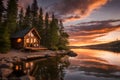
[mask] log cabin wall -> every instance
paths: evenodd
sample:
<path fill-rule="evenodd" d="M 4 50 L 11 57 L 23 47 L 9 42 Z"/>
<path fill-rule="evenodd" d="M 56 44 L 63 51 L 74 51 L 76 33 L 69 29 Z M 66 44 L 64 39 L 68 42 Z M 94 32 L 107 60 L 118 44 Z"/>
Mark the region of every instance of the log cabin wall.
<path fill-rule="evenodd" d="M 17 32 L 15 34 L 11 35 L 11 44 L 12 46 L 10 47 L 19 49 L 24 48 L 40 48 L 40 38 L 41 40 L 40 36 L 35 28 L 29 28 L 29 27 L 25 29 Z"/>
<path fill-rule="evenodd" d="M 17 49 L 23 48 L 24 43 L 24 39 L 22 38 L 11 38 L 11 47 Z"/>
<path fill-rule="evenodd" d="M 33 47 L 37 48 L 40 47 L 40 40 L 37 36 L 37 35 L 34 34 L 34 31 L 31 31 L 25 35 L 24 38 L 24 47 Z"/>

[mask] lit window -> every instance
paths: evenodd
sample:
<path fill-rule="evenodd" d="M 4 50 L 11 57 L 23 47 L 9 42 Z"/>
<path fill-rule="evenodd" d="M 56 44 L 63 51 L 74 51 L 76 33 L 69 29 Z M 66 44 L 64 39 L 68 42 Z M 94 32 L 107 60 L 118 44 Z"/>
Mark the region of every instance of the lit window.
<path fill-rule="evenodd" d="M 33 39 L 31 39 L 31 43 L 33 43 Z"/>
<path fill-rule="evenodd" d="M 33 62 L 30 62 L 30 66 L 32 67 L 33 66 Z"/>
<path fill-rule="evenodd" d="M 23 40 L 20 38 L 18 38 L 17 41 L 19 43 Z"/>
<path fill-rule="evenodd" d="M 34 44 L 36 41 L 36 39 L 34 39 Z"/>
<path fill-rule="evenodd" d="M 26 63 L 25 66 L 27 69 L 29 67 L 29 63 Z"/>
<path fill-rule="evenodd" d="M 28 33 L 28 37 L 29 36 L 32 34 Z"/>
<path fill-rule="evenodd" d="M 30 43 L 30 40 L 28 39 L 26 39 L 26 43 Z"/>
<path fill-rule="evenodd" d="M 17 64 L 15 69 L 18 70 L 19 68 L 19 66 Z"/>
<path fill-rule="evenodd" d="M 38 47 L 40 45 L 37 44 L 36 46 Z"/>
<path fill-rule="evenodd" d="M 32 32 L 31 35 L 32 38 L 34 36 Z"/>

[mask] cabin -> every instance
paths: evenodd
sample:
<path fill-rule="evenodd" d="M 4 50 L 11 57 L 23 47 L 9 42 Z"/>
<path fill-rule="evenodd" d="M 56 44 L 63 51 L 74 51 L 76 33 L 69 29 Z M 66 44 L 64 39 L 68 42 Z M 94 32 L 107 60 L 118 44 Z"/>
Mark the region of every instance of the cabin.
<path fill-rule="evenodd" d="M 40 45 L 40 41 L 41 37 L 40 36 L 35 28 L 31 28 L 29 27 L 23 30 L 21 30 L 17 32 L 11 36 L 11 44 L 12 48 L 21 49 L 21 48 L 28 49 L 26 48 L 33 49 L 33 48 L 36 49 L 42 47 Z"/>

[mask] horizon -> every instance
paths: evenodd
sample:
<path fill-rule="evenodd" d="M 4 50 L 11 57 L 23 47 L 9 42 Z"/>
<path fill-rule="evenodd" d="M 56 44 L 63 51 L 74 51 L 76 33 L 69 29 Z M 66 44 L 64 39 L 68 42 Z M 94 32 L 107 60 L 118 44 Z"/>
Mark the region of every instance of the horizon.
<path fill-rule="evenodd" d="M 120 41 L 120 40 L 117 40 L 113 41 L 101 43 L 91 44 L 86 45 L 88 44 L 84 45 L 76 45 L 78 46 L 74 45 L 76 46 L 73 45 L 71 46 L 76 47 L 80 47 L 84 46 L 82 47 L 86 46 L 99 45 L 104 44 L 108 44 L 114 42 Z M 69 46 L 70 46 L 70 45 L 69 44 Z"/>

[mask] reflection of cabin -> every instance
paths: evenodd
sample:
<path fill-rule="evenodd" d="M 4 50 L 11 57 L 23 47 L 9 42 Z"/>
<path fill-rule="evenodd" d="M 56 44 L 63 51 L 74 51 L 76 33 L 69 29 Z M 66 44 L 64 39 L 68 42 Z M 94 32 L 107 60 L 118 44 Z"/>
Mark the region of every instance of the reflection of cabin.
<path fill-rule="evenodd" d="M 25 48 L 40 48 L 40 36 L 35 28 L 26 28 L 26 29 L 19 31 L 11 36 L 11 44 L 13 48 L 18 48 L 16 49 Z"/>

